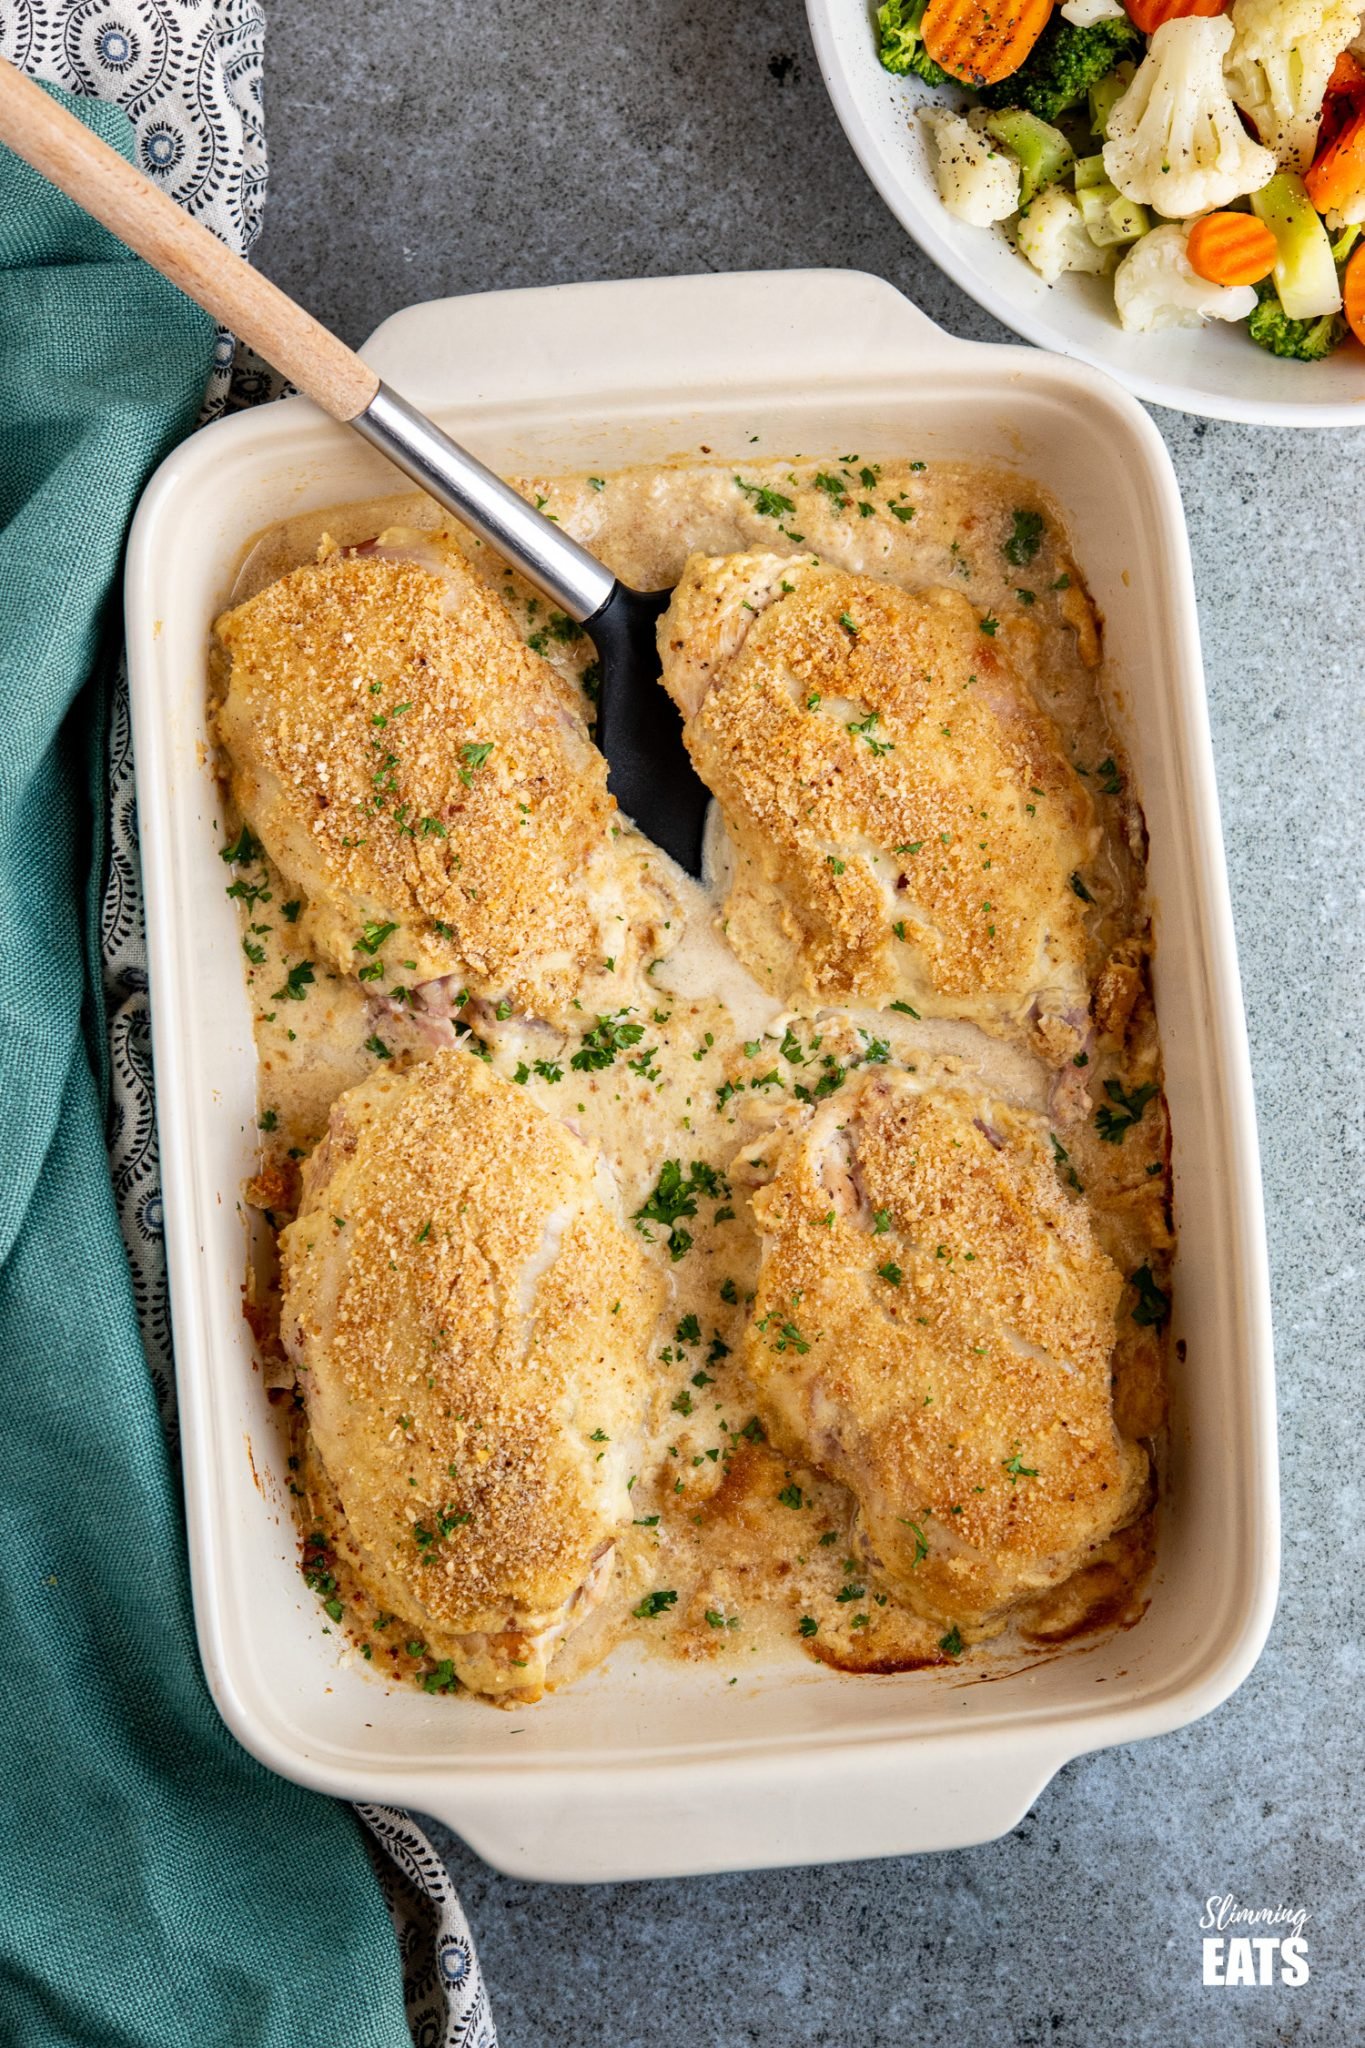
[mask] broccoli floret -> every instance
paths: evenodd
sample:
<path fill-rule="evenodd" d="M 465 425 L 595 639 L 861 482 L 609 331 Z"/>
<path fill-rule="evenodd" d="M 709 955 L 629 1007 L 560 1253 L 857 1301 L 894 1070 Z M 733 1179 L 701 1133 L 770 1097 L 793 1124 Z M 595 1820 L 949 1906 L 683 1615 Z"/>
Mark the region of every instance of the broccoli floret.
<path fill-rule="evenodd" d="M 1278 357 L 1305 362 L 1320 360 L 1333 352 L 1346 336 L 1346 323 L 1340 314 L 1327 314 L 1311 320 L 1292 319 L 1285 314 L 1272 284 L 1267 280 L 1256 287 L 1259 303 L 1249 316 L 1248 331 L 1253 341 Z"/>
<path fill-rule="evenodd" d="M 886 0 L 877 12 L 879 58 L 884 68 L 896 75 L 912 73 L 934 87 L 952 82 L 949 76 L 925 51 L 920 31 L 928 0 Z"/>
<path fill-rule="evenodd" d="M 1077 27 L 1055 12 L 1021 68 L 1006 78 L 981 90 L 980 99 L 991 107 L 1024 107 L 1044 121 L 1055 123 L 1060 115 L 1085 99 L 1091 86 L 1101 80 L 1124 57 L 1139 54 L 1139 36 L 1127 18 L 1106 19 L 1087 27 Z"/>

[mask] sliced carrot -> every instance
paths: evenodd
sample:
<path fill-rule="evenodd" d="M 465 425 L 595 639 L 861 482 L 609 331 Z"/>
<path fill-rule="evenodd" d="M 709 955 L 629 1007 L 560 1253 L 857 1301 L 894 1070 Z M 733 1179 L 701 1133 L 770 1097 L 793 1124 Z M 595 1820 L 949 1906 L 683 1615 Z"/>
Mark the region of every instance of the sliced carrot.
<path fill-rule="evenodd" d="M 1270 275 L 1279 254 L 1276 238 L 1268 226 L 1254 215 L 1222 210 L 1198 219 L 1191 229 L 1186 243 L 1189 263 L 1198 276 L 1215 285 L 1230 286 L 1254 285 Z"/>
<path fill-rule="evenodd" d="M 1365 346 L 1365 243 L 1356 248 L 1346 266 L 1342 282 L 1344 314 L 1351 331 L 1357 340 Z"/>
<path fill-rule="evenodd" d="M 1337 135 L 1320 150 L 1304 179 L 1309 198 L 1318 212 L 1325 213 L 1331 209 L 1342 209 L 1365 191 L 1365 107 L 1360 107 L 1351 117 Z"/>
<path fill-rule="evenodd" d="M 1331 97 L 1344 94 L 1357 94 L 1365 87 L 1365 67 L 1350 49 L 1341 52 L 1338 56 L 1326 87 L 1326 96 Z"/>
<path fill-rule="evenodd" d="M 1340 136 L 1355 115 L 1365 108 L 1365 69 L 1350 51 L 1345 51 L 1339 56 L 1325 92 L 1314 155 L 1320 158 Z"/>
<path fill-rule="evenodd" d="M 929 0 L 921 25 L 921 36 L 926 51 L 943 69 L 970 86 L 992 84 L 1015 73 L 1025 61 L 1052 13 L 1053 0 Z"/>
<path fill-rule="evenodd" d="M 1144 35 L 1150 35 L 1170 20 L 1195 16 L 1202 17 L 1213 17 L 1226 12 L 1230 0 L 1122 0 L 1132 24 Z"/>

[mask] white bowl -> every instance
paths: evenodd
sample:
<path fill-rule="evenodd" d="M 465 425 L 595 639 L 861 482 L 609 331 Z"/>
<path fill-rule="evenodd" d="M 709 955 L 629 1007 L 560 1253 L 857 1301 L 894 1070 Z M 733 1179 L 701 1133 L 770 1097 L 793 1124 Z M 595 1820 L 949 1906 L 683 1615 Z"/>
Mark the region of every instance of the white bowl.
<path fill-rule="evenodd" d="M 1271 1620 L 1277 1575 L 1277 1494 L 1270 1317 L 1252 1100 L 1184 525 L 1162 439 L 1136 402 L 1091 370 L 1035 351 L 952 342 L 884 282 L 849 272 L 793 272 L 511 292 L 415 307 L 385 323 L 364 353 L 380 372 L 503 473 L 603 468 L 706 448 L 725 461 L 844 451 L 990 460 L 1037 479 L 1062 505 L 1117 657 L 1118 715 L 1151 832 L 1156 961 L 1181 1232 L 1173 1335 L 1188 1354 L 1174 1372 L 1172 1428 L 1150 1609 L 1133 1630 L 1036 1659 L 859 1679 L 819 1668 L 792 1649 L 724 1670 L 652 1660 L 628 1643 L 579 1685 L 519 1713 L 381 1684 L 343 1645 L 301 1580 L 283 1458 L 240 1307 L 246 1247 L 239 1192 L 256 1161 L 256 1066 L 234 906 L 223 893 L 222 822 L 204 719 L 207 636 L 247 542 L 276 518 L 392 491 L 395 474 L 358 439 L 297 398 L 220 422 L 178 447 L 147 488 L 129 541 L 127 607 L 143 864 L 147 888 L 156 1070 L 192 1576 L 201 1654 L 218 1708 L 245 1747 L 286 1776 L 339 1795 L 408 1804 L 446 1821 L 502 1870 L 556 1881 L 640 1877 L 966 1846 L 1012 1828 L 1060 1765 L 1089 1749 L 1173 1730 L 1220 1703 L 1251 1669 Z"/>
<path fill-rule="evenodd" d="M 806 0 L 819 65 L 838 118 L 865 170 L 896 217 L 943 272 L 998 319 L 1032 342 L 1102 368 L 1145 401 L 1193 414 L 1270 426 L 1365 426 L 1365 351 L 1351 341 L 1322 364 L 1302 364 L 1275 358 L 1250 341 L 1243 326 L 1212 322 L 1199 329 L 1179 329 L 1148 335 L 1126 333 L 1119 327 L 1110 279 L 1067 275 L 1050 287 L 1008 243 L 1000 229 L 972 227 L 948 214 L 937 195 L 929 140 L 913 109 L 926 102 L 953 103 L 912 76 L 894 78 L 877 61 L 873 0 Z"/>

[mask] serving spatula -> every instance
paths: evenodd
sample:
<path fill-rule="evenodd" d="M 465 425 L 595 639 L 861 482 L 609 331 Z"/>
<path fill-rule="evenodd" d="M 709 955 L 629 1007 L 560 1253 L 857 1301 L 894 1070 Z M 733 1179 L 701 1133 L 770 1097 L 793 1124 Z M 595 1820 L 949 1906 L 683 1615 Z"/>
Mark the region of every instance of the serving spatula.
<path fill-rule="evenodd" d="M 671 592 L 636 592 L 392 389 L 353 351 L 142 176 L 140 172 L 5 60 L 0 59 L 0 140 L 222 324 L 241 337 L 334 420 L 353 428 L 434 499 L 492 546 L 586 632 L 600 656 L 601 678 L 596 738 L 609 763 L 609 787 L 629 818 L 692 875 L 700 876 L 702 833 L 708 794 L 685 753 L 680 716 L 660 685 L 655 626 Z"/>

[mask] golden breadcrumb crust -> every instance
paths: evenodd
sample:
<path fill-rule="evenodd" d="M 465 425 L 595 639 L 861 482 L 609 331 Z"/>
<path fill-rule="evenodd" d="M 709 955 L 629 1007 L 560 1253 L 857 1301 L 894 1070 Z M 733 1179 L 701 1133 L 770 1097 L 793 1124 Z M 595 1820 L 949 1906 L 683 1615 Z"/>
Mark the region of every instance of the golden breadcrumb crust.
<path fill-rule="evenodd" d="M 447 1050 L 400 1076 L 386 1069 L 337 1100 L 328 1134 L 305 1167 L 302 1210 L 282 1236 L 283 1340 L 301 1373 L 312 1435 L 379 1592 L 443 1656 L 456 1636 L 514 1628 L 532 1632 L 557 1620 L 630 1512 L 627 1481 L 636 1469 L 651 1395 L 647 1355 L 663 1289 L 639 1244 L 604 1202 L 597 1153 L 468 1053 Z"/>
<path fill-rule="evenodd" d="M 453 549 L 439 562 L 334 553 L 281 579 L 218 620 L 217 633 L 231 660 L 229 688 L 218 721 L 236 804 L 282 872 L 306 899 L 299 934 L 343 973 L 383 963 L 380 989 L 458 974 L 476 995 L 508 996 L 525 1013 L 554 1016 L 570 1005 L 584 968 L 602 949 L 585 886 L 588 869 L 608 852 L 615 802 L 607 793 L 605 761 L 589 741 L 575 695 L 550 665 L 524 645 L 500 600 Z M 375 945 L 376 928 L 398 927 Z"/>
<path fill-rule="evenodd" d="M 1142 1504 L 1146 1455 L 1115 1432 L 1110 1368 L 1121 1277 L 1095 1240 L 1086 1208 L 1060 1188 L 1042 1118 L 956 1090 L 919 1093 L 909 1077 L 886 1068 L 863 1076 L 784 1142 L 772 1181 L 753 1198 L 764 1250 L 745 1359 L 779 1436 L 847 1485 L 860 1502 L 860 1531 L 869 1554 L 920 1614 L 980 1630 L 1022 1598 L 1063 1580 Z"/>
<path fill-rule="evenodd" d="M 790 995 L 908 1001 L 925 1014 L 1021 1014 L 1039 994 L 1084 1005 L 1087 947 L 1084 903 L 1070 879 L 1094 856 L 1099 837 L 1089 797 L 1067 760 L 1058 734 L 961 593 L 939 588 L 917 594 L 801 558 L 691 558 L 659 630 L 665 681 L 686 715 L 686 741 L 701 774 L 715 792 L 742 858 L 729 906 L 729 937 L 762 982 L 775 989 L 774 948 L 784 952 Z"/>

